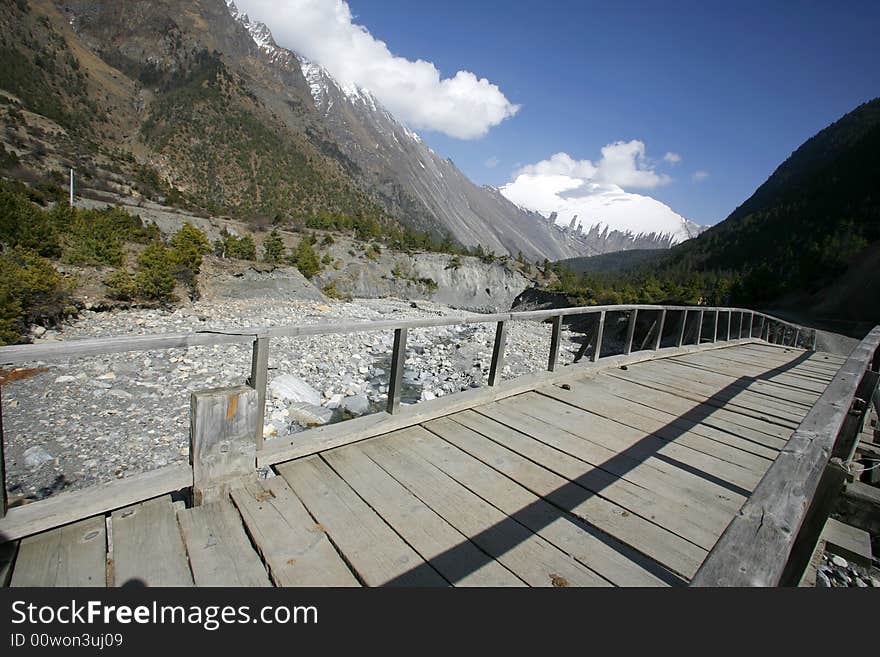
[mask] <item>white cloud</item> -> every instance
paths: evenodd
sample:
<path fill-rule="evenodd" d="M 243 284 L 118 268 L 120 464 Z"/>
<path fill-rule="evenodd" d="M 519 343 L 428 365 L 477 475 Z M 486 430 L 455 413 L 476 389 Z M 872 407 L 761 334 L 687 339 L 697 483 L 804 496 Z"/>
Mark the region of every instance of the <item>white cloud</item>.
<path fill-rule="evenodd" d="M 499 158 L 495 156 L 490 156 L 484 163 L 485 167 L 492 169 L 497 167 L 500 162 Z"/>
<path fill-rule="evenodd" d="M 576 222 L 586 229 L 599 225 L 634 233 L 671 233 L 677 241 L 690 238 L 685 219 L 661 202 L 648 196 L 627 192 L 625 188 L 653 188 L 671 182 L 671 177 L 656 173 L 646 157 L 644 143 L 637 140 L 628 142 L 616 142 L 603 147 L 601 157 L 597 163 L 587 160 L 576 160 L 566 153 L 557 153 L 546 160 L 522 167 L 514 173 L 514 178 L 500 189 L 502 194 L 516 204 L 547 216 L 556 211 L 558 224 L 567 226 L 576 215 Z"/>
<path fill-rule="evenodd" d="M 670 183 L 672 179 L 668 175 L 656 173 L 645 157 L 645 144 L 637 139 L 628 142 L 618 141 L 601 148 L 602 157 L 596 165 L 591 160 L 575 160 L 568 154 L 563 152 L 557 153 L 547 160 L 523 167 L 516 173 L 545 176 L 562 175 L 584 180 L 617 185 L 626 188 L 637 188 L 650 189 Z"/>
<path fill-rule="evenodd" d="M 237 0 L 240 9 L 247 12 L 251 19 L 267 23 L 278 43 L 319 64 L 344 85 L 355 85 L 369 90 L 398 118 L 413 128 L 435 130 L 459 139 L 471 139 L 483 136 L 491 128 L 517 112 L 520 106 L 511 103 L 494 83 L 467 70 L 460 70 L 452 77 L 442 78 L 439 70 L 430 62 L 419 59 L 414 61 L 393 55 L 386 43 L 373 37 L 365 27 L 355 23 L 347 2 L 338 0 Z"/>
<path fill-rule="evenodd" d="M 702 170 L 696 170 L 692 175 L 692 180 L 695 182 L 701 182 L 710 176 L 709 172 Z"/>
<path fill-rule="evenodd" d="M 674 152 L 668 152 L 663 157 L 664 161 L 674 165 L 680 163 L 682 159 L 680 155 Z"/>

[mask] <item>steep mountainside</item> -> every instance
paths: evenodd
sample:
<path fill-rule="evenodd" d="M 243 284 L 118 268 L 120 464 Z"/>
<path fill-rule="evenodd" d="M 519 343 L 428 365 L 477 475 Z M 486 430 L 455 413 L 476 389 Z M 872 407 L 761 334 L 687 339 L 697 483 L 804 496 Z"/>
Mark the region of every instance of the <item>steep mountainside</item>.
<path fill-rule="evenodd" d="M 192 209 L 266 222 L 297 223 L 310 214 L 347 215 L 387 224 L 398 223 L 462 245 L 534 259 L 556 259 L 631 248 L 665 248 L 670 240 L 653 235 L 636 236 L 619 231 L 571 231 L 517 207 L 494 189 L 475 186 L 452 162 L 439 156 L 383 108 L 367 90 L 341 87 L 321 68 L 276 45 L 266 25 L 252 23 L 225 0 L 0 0 L 0 49 L 3 55 L 0 67 L 0 170 L 12 177 L 63 183 L 67 167 L 75 168 L 81 186 L 136 197 L 141 196 Z"/>

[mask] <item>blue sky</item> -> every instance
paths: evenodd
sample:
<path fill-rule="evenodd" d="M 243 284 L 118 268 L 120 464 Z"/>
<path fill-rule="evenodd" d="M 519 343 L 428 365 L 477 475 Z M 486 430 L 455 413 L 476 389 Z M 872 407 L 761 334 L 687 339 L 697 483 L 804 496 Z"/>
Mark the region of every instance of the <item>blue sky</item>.
<path fill-rule="evenodd" d="M 457 139 L 433 130 L 418 131 L 439 154 L 450 157 L 475 182 L 500 186 L 511 180 L 514 170 L 564 151 L 576 159 L 599 160 L 601 147 L 612 142 L 638 140 L 645 144 L 647 165 L 671 177 L 672 182 L 644 191 L 688 218 L 703 224 L 716 223 L 746 199 L 801 142 L 861 103 L 880 95 L 880 2 L 819 3 L 815 2 L 621 2 L 605 3 L 532 1 L 508 2 L 447 0 L 441 3 L 398 0 L 348 0 L 355 23 L 363 25 L 395 55 L 432 62 L 445 79 L 463 68 L 489 80 L 520 110 L 476 139 Z M 661 160 L 667 151 L 682 156 L 677 166 Z M 696 170 L 709 173 L 700 183 L 692 179 Z M 485 163 L 497 159 L 494 169 Z"/>

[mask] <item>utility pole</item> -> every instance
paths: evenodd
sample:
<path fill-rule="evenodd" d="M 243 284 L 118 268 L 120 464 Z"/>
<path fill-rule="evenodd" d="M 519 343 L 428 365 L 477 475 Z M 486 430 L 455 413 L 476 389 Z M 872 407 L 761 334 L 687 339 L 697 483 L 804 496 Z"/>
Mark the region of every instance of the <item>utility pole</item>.
<path fill-rule="evenodd" d="M 74 170 L 72 167 L 70 170 L 69 199 L 69 204 L 72 209 L 74 205 Z"/>

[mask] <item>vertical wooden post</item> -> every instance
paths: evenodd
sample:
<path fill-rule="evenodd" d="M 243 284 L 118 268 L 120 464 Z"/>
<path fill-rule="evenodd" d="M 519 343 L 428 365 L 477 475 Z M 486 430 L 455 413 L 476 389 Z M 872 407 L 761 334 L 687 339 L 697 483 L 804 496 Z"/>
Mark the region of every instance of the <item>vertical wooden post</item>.
<path fill-rule="evenodd" d="M 716 309 L 714 313 L 713 334 L 712 341 L 713 343 L 717 341 L 717 335 L 719 319 L 719 311 Z"/>
<path fill-rule="evenodd" d="M 630 314 L 627 329 L 627 333 L 625 345 L 623 353 L 627 355 L 631 353 L 637 317 L 638 313 L 638 309 L 633 309 Z"/>
<path fill-rule="evenodd" d="M 262 449 L 264 440 L 263 432 L 265 407 L 267 392 L 269 338 L 265 336 L 258 336 L 254 339 L 253 346 L 251 368 L 251 374 L 248 380 L 249 386 L 257 392 L 257 422 L 255 430 L 255 443 L 257 451 Z"/>
<path fill-rule="evenodd" d="M 387 412 L 393 414 L 399 411 L 400 401 L 402 390 L 402 382 L 406 348 L 407 332 L 406 328 L 395 329 L 388 394 L 387 407 Z"/>
<path fill-rule="evenodd" d="M 725 340 L 730 342 L 731 336 L 731 328 L 732 312 L 728 310 L 727 313 L 727 328 Z"/>
<path fill-rule="evenodd" d="M 495 339 L 488 382 L 488 386 L 494 386 L 500 376 L 503 366 L 506 342 L 506 321 L 497 322 Z"/>
<path fill-rule="evenodd" d="M 681 319 L 678 336 L 676 344 L 677 348 L 683 346 L 686 329 L 686 325 L 688 312 L 687 308 L 682 311 Z"/>
<path fill-rule="evenodd" d="M 751 339 L 754 335 L 753 331 L 754 327 L 754 314 L 752 311 L 750 314 L 749 331 L 749 335 L 747 336 Z"/>
<path fill-rule="evenodd" d="M 249 386 L 226 387 L 193 392 L 191 396 L 190 461 L 193 468 L 193 496 L 195 505 L 222 496 L 227 488 L 245 477 L 253 476 L 256 466 L 256 446 L 253 439 L 261 410 L 257 391 Z"/>
<path fill-rule="evenodd" d="M 702 327 L 704 319 L 704 310 L 700 309 L 698 317 L 698 322 L 696 334 L 696 340 L 695 344 L 699 345 L 701 343 L 702 331 Z"/>
<path fill-rule="evenodd" d="M 595 362 L 599 359 L 602 345 L 605 319 L 606 315 L 606 311 L 602 310 L 600 314 L 597 327 L 594 338 L 594 347 L 592 357 L 592 361 Z"/>
<path fill-rule="evenodd" d="M 660 347 L 662 339 L 666 316 L 666 309 L 661 310 L 661 314 L 659 322 L 657 335 L 654 344 L 654 350 L 658 350 Z"/>
<path fill-rule="evenodd" d="M 0 486 L 2 486 L 2 491 L 0 491 L 0 518 L 5 517 L 8 502 L 6 481 L 5 466 L 4 441 L 2 414 L 2 387 L 0 387 Z"/>
<path fill-rule="evenodd" d="M 795 330 L 794 338 L 792 346 L 797 347 L 800 332 L 799 328 Z"/>
<path fill-rule="evenodd" d="M 555 371 L 558 358 L 559 343 L 561 334 L 562 320 L 562 316 L 560 315 L 552 318 L 552 326 L 550 346 L 547 369 L 551 372 Z"/>

